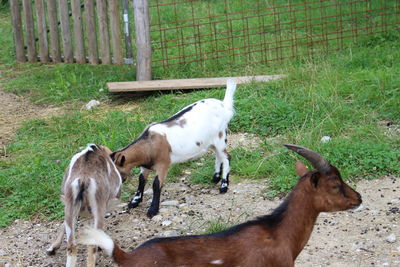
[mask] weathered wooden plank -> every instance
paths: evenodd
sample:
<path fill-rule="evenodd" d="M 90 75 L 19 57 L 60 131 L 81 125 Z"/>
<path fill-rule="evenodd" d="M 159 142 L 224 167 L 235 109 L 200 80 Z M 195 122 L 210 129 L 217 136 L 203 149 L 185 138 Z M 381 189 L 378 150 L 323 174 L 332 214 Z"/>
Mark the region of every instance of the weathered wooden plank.
<path fill-rule="evenodd" d="M 19 2 L 18 0 L 10 0 L 11 19 L 12 21 L 13 30 L 14 44 L 15 42 L 16 58 L 17 62 L 26 62 L 23 34 L 21 16 Z"/>
<path fill-rule="evenodd" d="M 34 26 L 33 15 L 32 4 L 31 0 L 23 0 L 24 17 L 25 23 L 26 36 L 27 46 L 28 61 L 31 62 L 37 62 L 36 45 L 35 41 Z"/>
<path fill-rule="evenodd" d="M 71 7 L 73 22 L 74 43 L 75 45 L 74 55 L 75 57 L 76 63 L 80 64 L 84 64 L 86 63 L 84 47 L 84 43 L 82 25 L 82 16 L 80 0 L 72 0 L 71 3 Z"/>
<path fill-rule="evenodd" d="M 136 74 L 136 80 L 139 81 L 151 80 L 152 73 L 151 72 L 151 56 L 152 58 L 151 50 L 150 27 L 149 13 L 148 4 L 147 0 L 134 0 L 134 9 L 135 25 L 136 45 L 136 49 L 137 53 L 136 58 L 136 63 L 137 67 Z"/>
<path fill-rule="evenodd" d="M 237 84 L 247 83 L 253 81 L 270 81 L 279 79 L 285 77 L 285 75 L 261 75 L 259 76 L 252 76 L 230 77 L 208 78 L 181 79 L 169 80 L 136 81 L 132 82 L 113 82 L 107 83 L 108 88 L 110 92 L 121 92 L 144 91 L 172 90 L 197 89 L 225 87 L 226 85 L 227 79 L 234 79 Z"/>
<path fill-rule="evenodd" d="M 48 20 L 50 32 L 50 44 L 51 50 L 50 48 L 53 63 L 57 63 L 61 62 L 61 55 L 59 39 L 58 23 L 57 16 L 57 12 L 56 1 L 52 0 L 47 0 L 46 2 L 47 4 Z"/>
<path fill-rule="evenodd" d="M 67 63 L 73 63 L 73 55 L 72 46 L 71 35 L 69 19 L 69 14 L 68 1 L 66 0 L 60 0 L 60 11 L 61 27 L 63 46 L 64 62 Z"/>
<path fill-rule="evenodd" d="M 109 13 L 111 32 L 111 36 L 112 46 L 113 50 L 114 64 L 120 65 L 123 64 L 123 56 L 121 42 L 121 34 L 120 19 L 120 15 L 118 5 L 118 1 L 109 1 Z"/>
<path fill-rule="evenodd" d="M 48 49 L 49 49 L 48 45 L 47 32 L 45 16 L 44 1 L 45 0 L 35 0 L 36 19 L 37 23 L 38 37 L 39 45 L 38 45 L 40 61 L 45 63 L 49 62 L 49 53 Z"/>
<path fill-rule="evenodd" d="M 88 53 L 89 63 L 95 65 L 99 63 L 98 54 L 98 48 L 96 36 L 96 28 L 94 10 L 94 1 L 92 0 L 86 0 L 84 1 L 85 7 L 85 16 L 86 30 L 88 42 Z M 112 1 L 110 2 L 114 2 L 116 1 Z"/>
<path fill-rule="evenodd" d="M 123 29 L 125 40 L 125 47 L 126 53 L 125 64 L 133 64 L 132 42 L 130 25 L 129 20 L 129 0 L 124 0 L 122 1 L 123 9 L 123 19 L 124 31 Z"/>
<path fill-rule="evenodd" d="M 111 64 L 110 45 L 108 29 L 107 11 L 107 7 L 106 0 L 96 0 L 97 11 L 99 30 L 100 52 L 101 57 L 102 61 L 102 64 Z"/>

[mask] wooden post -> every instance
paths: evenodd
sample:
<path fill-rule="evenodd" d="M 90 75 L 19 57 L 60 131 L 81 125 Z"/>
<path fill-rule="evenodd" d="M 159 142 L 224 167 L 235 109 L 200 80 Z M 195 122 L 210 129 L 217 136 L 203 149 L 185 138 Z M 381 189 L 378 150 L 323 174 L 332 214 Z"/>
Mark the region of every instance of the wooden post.
<path fill-rule="evenodd" d="M 120 65 L 123 64 L 123 56 L 121 42 L 121 36 L 120 19 L 120 15 L 118 5 L 118 1 L 109 1 L 109 13 L 111 28 L 112 44 L 114 60 L 114 64 Z"/>
<path fill-rule="evenodd" d="M 137 62 L 137 70 L 136 77 L 137 81 L 151 80 L 151 47 L 150 32 L 149 17 L 148 0 L 134 0 L 135 31 L 136 33 L 136 46 L 137 54 L 136 58 Z"/>
<path fill-rule="evenodd" d="M 44 63 L 50 62 L 49 61 L 48 42 L 47 35 L 46 22 L 45 17 L 44 0 L 35 0 L 36 17 L 37 21 L 38 38 L 39 44 L 39 53 L 40 61 Z"/>
<path fill-rule="evenodd" d="M 104 0 L 96 0 L 97 11 L 99 28 L 100 54 L 101 54 L 102 64 L 111 64 L 110 48 L 109 37 L 108 29 L 107 12 L 107 8 L 106 1 Z"/>
<path fill-rule="evenodd" d="M 58 63 L 61 62 L 61 56 L 59 40 L 58 22 L 57 18 L 57 14 L 56 1 L 52 0 L 47 0 L 48 21 L 50 30 L 50 35 L 51 53 L 52 59 L 54 63 Z"/>
<path fill-rule="evenodd" d="M 26 36 L 27 44 L 28 61 L 31 62 L 37 62 L 36 45 L 35 41 L 34 26 L 33 18 L 32 3 L 30 0 L 23 0 L 24 17 L 25 21 Z"/>
<path fill-rule="evenodd" d="M 122 1 L 123 5 L 123 14 L 124 30 L 125 42 L 126 54 L 125 63 L 128 64 L 133 64 L 132 44 L 131 33 L 131 31 L 129 21 L 129 0 L 124 0 Z"/>
<path fill-rule="evenodd" d="M 60 0 L 60 10 L 61 28 L 63 44 L 64 62 L 67 63 L 73 63 L 73 56 L 71 39 L 71 35 L 69 19 L 69 13 L 68 4 L 67 0 Z"/>
<path fill-rule="evenodd" d="M 19 0 L 10 0 L 10 4 L 11 16 L 13 28 L 13 34 L 15 46 L 16 54 L 16 58 L 17 62 L 25 62 L 26 58 L 24 50 L 24 43 L 22 30 L 21 13 L 20 14 Z"/>
<path fill-rule="evenodd" d="M 72 0 L 71 3 L 71 8 L 73 20 L 74 44 L 75 42 L 75 55 L 76 63 L 81 64 L 85 64 L 86 62 L 84 50 L 83 32 L 82 27 L 82 16 L 80 0 Z"/>
<path fill-rule="evenodd" d="M 94 1 L 92 0 L 86 0 L 84 1 L 85 9 L 85 15 L 86 29 L 88 40 L 88 51 L 89 63 L 94 65 L 98 64 L 98 48 L 96 36 L 96 28 L 94 12 Z"/>

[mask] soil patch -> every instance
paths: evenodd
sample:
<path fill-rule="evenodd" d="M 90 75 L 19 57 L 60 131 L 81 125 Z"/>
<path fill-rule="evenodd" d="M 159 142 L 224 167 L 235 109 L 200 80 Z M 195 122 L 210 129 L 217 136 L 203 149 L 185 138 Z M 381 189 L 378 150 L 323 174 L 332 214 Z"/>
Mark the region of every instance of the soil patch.
<path fill-rule="evenodd" d="M 14 137 L 16 129 L 27 119 L 48 117 L 56 114 L 60 113 L 61 108 L 51 106 L 37 105 L 33 104 L 29 101 L 23 97 L 10 93 L 5 92 L 0 89 L 0 101 L 1 105 L 0 110 L 0 149 L 2 149 L 5 145 L 10 143 L 12 137 Z"/>
<path fill-rule="evenodd" d="M 370 181 L 364 180 L 357 183 L 357 190 L 362 194 L 364 207 L 359 210 L 333 213 L 322 213 L 317 220 L 312 236 L 296 262 L 296 266 L 344 266 L 348 267 L 365 266 L 400 266 L 400 217 L 398 210 L 400 203 L 400 178 L 386 177 Z M 106 219 L 106 232 L 118 241 L 122 248 L 129 250 L 148 239 L 161 236 L 184 235 L 202 233 L 208 226 L 208 222 L 218 220 L 224 223 L 237 224 L 258 216 L 266 214 L 281 203 L 282 199 L 267 200 L 263 195 L 267 183 L 246 181 L 232 184 L 227 194 L 219 194 L 216 186 L 205 187 L 197 185 L 188 185 L 183 178 L 181 182 L 165 184 L 161 201 L 169 201 L 167 205 L 162 205 L 160 213 L 151 220 L 146 217 L 146 212 L 150 204 L 151 195 L 148 190 L 143 203 L 129 214 L 124 212 L 125 204 L 123 203 L 111 211 L 112 215 Z M 17 220 L 11 226 L 0 230 L 0 265 L 7 264 L 14 266 L 63 266 L 66 261 L 66 245 L 64 242 L 56 256 L 47 256 L 45 250 L 54 239 L 61 222 L 46 222 Z M 101 252 L 98 258 L 98 266 L 115 266 L 109 257 Z M 84 265 L 86 253 L 85 248 L 80 246 L 79 264 Z M 87 220 L 80 220 L 78 230 L 84 224 L 89 224 Z M 396 240 L 387 241 L 390 235 L 394 236 Z"/>

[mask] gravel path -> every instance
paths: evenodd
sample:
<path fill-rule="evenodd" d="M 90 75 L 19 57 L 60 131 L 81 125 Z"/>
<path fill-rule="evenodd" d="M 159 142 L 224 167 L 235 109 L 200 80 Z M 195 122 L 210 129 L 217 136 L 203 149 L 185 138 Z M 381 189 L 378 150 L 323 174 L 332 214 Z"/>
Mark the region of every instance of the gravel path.
<path fill-rule="evenodd" d="M 352 211 L 320 214 L 312 235 L 307 245 L 296 261 L 296 266 L 400 266 L 400 178 L 387 177 L 370 181 L 362 181 L 357 184 L 357 190 L 363 195 L 364 207 L 358 211 Z M 106 219 L 107 231 L 125 249 L 131 249 L 149 238 L 160 236 L 182 235 L 200 233 L 206 229 L 209 221 L 217 220 L 234 224 L 268 213 L 282 201 L 281 199 L 269 200 L 262 196 L 267 184 L 247 181 L 231 185 L 227 194 L 221 196 L 215 187 L 190 186 L 183 180 L 177 183 L 168 183 L 163 191 L 162 199 L 163 203 L 160 214 L 149 220 L 145 214 L 152 194 L 147 193 L 143 203 L 129 214 L 124 212 L 125 204 L 120 204 L 112 211 L 112 215 Z M 55 256 L 47 256 L 44 252 L 54 238 L 61 222 L 38 222 L 18 220 L 9 227 L 0 230 L 0 265 L 7 264 L 14 266 L 62 266 L 66 259 L 65 242 Z M 109 258 L 101 252 L 98 261 L 99 266 L 114 266 Z M 85 248 L 81 247 L 79 260 L 83 265 L 85 256 Z M 80 226 L 88 221 L 81 221 Z"/>

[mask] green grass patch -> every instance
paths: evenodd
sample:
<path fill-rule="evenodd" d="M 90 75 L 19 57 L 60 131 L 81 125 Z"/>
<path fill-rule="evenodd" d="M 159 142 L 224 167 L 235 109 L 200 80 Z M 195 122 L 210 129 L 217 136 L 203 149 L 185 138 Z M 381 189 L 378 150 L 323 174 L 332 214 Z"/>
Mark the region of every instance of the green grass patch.
<path fill-rule="evenodd" d="M 243 147 L 230 148 L 232 172 L 233 178 L 264 179 L 269 180 L 268 195 L 284 193 L 291 189 L 298 179 L 294 172 L 294 164 L 299 157 L 283 147 L 282 143 L 294 143 L 308 147 L 318 152 L 339 168 L 346 180 L 377 177 L 390 174 L 400 175 L 400 139 L 398 135 L 387 135 L 384 128 L 378 125 L 381 120 L 389 120 L 399 126 L 400 111 L 398 107 L 400 100 L 400 38 L 397 31 L 360 40 L 341 52 L 299 59 L 269 66 L 255 64 L 242 69 L 223 65 L 206 76 L 220 76 L 272 73 L 287 73 L 287 78 L 269 83 L 255 83 L 239 86 L 235 98 L 236 114 L 230 125 L 231 133 L 246 132 L 254 134 L 262 140 L 257 148 L 249 150 Z M 79 106 L 72 107 L 62 116 L 28 121 L 19 129 L 12 143 L 5 148 L 8 157 L 0 159 L 0 226 L 6 226 L 15 219 L 36 216 L 46 219 L 60 218 L 63 211 L 59 196 L 62 177 L 71 157 L 89 142 L 104 144 L 115 150 L 126 145 L 139 135 L 147 124 L 165 119 L 192 102 L 208 97 L 223 98 L 224 89 L 184 92 L 153 93 L 147 96 L 129 95 L 123 100 L 136 107 L 130 110 L 102 106 L 92 111 L 87 111 Z M 87 66 L 69 65 L 15 64 L 12 57 L 7 20 L 0 18 L 0 44 L 7 49 L 0 49 L 0 70 L 5 78 L 1 80 L 0 86 L 6 90 L 30 97 L 36 102 L 49 104 L 82 103 L 93 98 L 109 101 L 120 100 L 105 90 L 101 91 L 107 81 L 133 80 L 134 72 L 130 66 Z M 208 154 L 204 159 L 174 166 L 169 173 L 169 180 L 176 180 L 186 168 L 192 171 L 189 180 L 193 183 L 210 183 L 214 170 L 214 157 Z M 193 73 L 183 68 L 179 72 L 174 69 L 154 72 L 158 78 L 175 78 L 190 77 Z M 130 184 L 124 188 L 123 196 L 127 199 L 135 187 Z M 320 142 L 321 136 L 331 136 L 332 140 L 325 144 Z"/>

